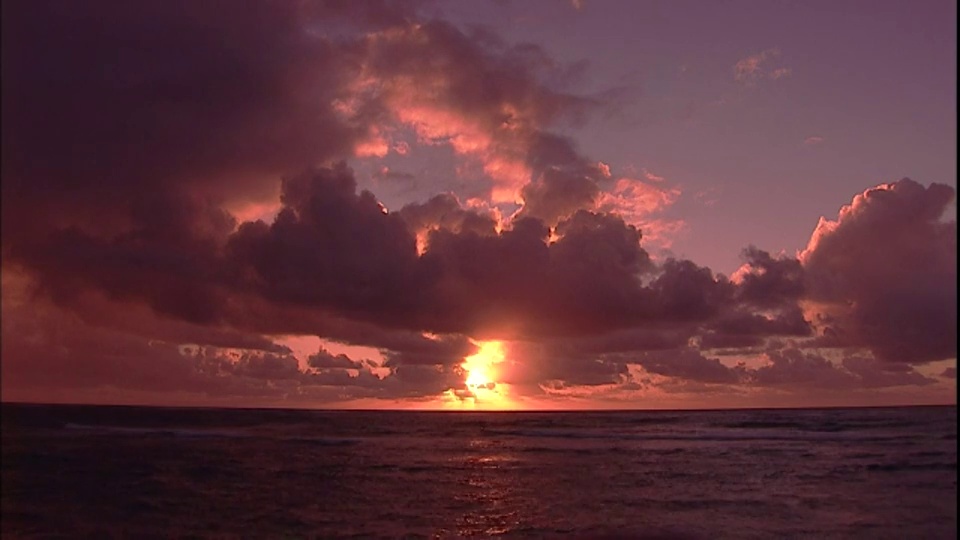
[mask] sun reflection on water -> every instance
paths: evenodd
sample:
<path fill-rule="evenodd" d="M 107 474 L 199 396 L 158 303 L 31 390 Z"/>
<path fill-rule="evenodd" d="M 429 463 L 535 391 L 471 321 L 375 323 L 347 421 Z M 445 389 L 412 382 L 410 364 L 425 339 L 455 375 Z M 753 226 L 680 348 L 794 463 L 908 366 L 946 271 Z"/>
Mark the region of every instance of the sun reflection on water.
<path fill-rule="evenodd" d="M 503 534 L 515 529 L 521 524 L 523 511 L 521 502 L 524 498 L 520 492 L 516 476 L 513 469 L 519 465 L 515 457 L 503 451 L 495 441 L 481 437 L 470 442 L 470 454 L 461 456 L 459 466 L 463 468 L 464 476 L 461 482 L 461 488 L 455 497 L 458 504 L 463 507 L 463 513 L 456 521 L 457 535 L 462 537 L 479 536 L 486 537 Z"/>

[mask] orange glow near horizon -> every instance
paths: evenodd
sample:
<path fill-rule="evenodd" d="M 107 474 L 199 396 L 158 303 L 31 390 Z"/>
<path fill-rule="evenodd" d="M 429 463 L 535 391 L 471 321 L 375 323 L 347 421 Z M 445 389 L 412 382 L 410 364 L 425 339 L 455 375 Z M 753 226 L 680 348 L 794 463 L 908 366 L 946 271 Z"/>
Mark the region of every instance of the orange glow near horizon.
<path fill-rule="evenodd" d="M 466 388 L 472 395 L 463 401 L 470 401 L 475 408 L 492 408 L 496 409 L 513 408 L 512 402 L 508 396 L 508 386 L 497 381 L 498 377 L 497 366 L 505 361 L 505 353 L 503 343 L 499 341 L 476 342 L 479 348 L 476 353 L 465 358 L 461 366 L 466 375 L 465 382 Z"/>

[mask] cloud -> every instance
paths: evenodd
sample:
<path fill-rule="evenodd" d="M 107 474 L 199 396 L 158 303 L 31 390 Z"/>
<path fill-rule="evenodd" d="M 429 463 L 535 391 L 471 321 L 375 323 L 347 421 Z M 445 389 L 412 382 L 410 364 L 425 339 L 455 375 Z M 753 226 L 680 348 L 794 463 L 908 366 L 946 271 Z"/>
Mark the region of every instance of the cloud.
<path fill-rule="evenodd" d="M 658 214 L 675 203 L 681 193 L 679 189 L 664 185 L 665 179 L 654 175 L 645 171 L 643 180 L 626 177 L 617 179 L 612 188 L 601 192 L 596 199 L 596 210 L 605 213 L 611 213 L 621 216 L 625 222 L 637 227 L 642 231 L 648 243 L 655 242 L 666 248 L 670 243 L 670 236 L 683 228 L 684 224 L 681 220 L 658 218 Z"/>
<path fill-rule="evenodd" d="M 789 68 L 776 68 L 769 72 L 769 78 L 775 80 L 786 77 L 790 76 L 792 74 L 792 70 Z"/>
<path fill-rule="evenodd" d="M 438 194 L 424 203 L 412 203 L 405 206 L 399 211 L 399 215 L 406 223 L 409 230 L 417 238 L 417 251 L 422 254 L 426 249 L 429 232 L 436 230 L 444 230 L 456 233 L 470 231 L 480 235 L 492 236 L 496 234 L 499 223 L 498 216 L 490 211 L 480 213 L 462 207 L 460 202 L 454 194 Z"/>
<path fill-rule="evenodd" d="M 460 335 L 445 335 L 443 336 L 423 336 L 423 339 L 413 340 L 401 347 L 396 346 L 386 353 L 386 366 L 390 367 L 404 365 L 431 366 L 439 366 L 452 367 L 460 364 L 463 359 L 477 352 L 477 347 L 467 337 Z"/>
<path fill-rule="evenodd" d="M 739 60 L 734 66 L 734 79 L 739 83 L 749 86 L 757 85 L 759 81 L 766 79 L 776 80 L 782 78 L 788 77 L 792 72 L 790 68 L 782 67 L 768 67 L 772 61 L 780 56 L 780 49 L 772 48 Z"/>
<path fill-rule="evenodd" d="M 261 222 L 243 224 L 227 243 L 225 264 L 230 286 L 258 292 L 263 296 L 276 302 L 325 307 L 346 314 L 382 314 L 387 317 L 417 303 L 415 295 L 417 255 L 415 239 L 399 215 L 386 213 L 371 192 L 356 193 L 356 183 L 350 170 L 341 164 L 333 168 L 321 169 L 285 180 L 283 184 L 283 208 L 271 226 Z"/>
<path fill-rule="evenodd" d="M 169 2 L 18 3 L 4 7 L 2 217 L 3 391 L 37 389 L 59 396 L 88 390 L 166 393 L 233 403 L 315 403 L 467 395 L 462 364 L 483 339 L 506 341 L 501 381 L 538 394 L 612 391 L 642 385 L 635 372 L 678 388 L 686 382 L 701 388 L 881 387 L 930 383 L 907 366 L 956 356 L 956 225 L 941 216 L 954 190 L 903 180 L 859 195 L 834 221 L 821 221 L 807 249 L 796 258 L 748 247 L 743 266 L 730 280 L 688 259 L 653 260 L 646 248 L 683 224 L 664 215 L 682 193 L 652 172 L 613 177 L 610 166 L 585 155 L 561 129 L 593 109 L 597 103 L 553 89 L 547 82 L 566 69 L 530 44 L 508 45 L 487 31 L 427 20 L 409 2 L 260 2 L 226 13 L 203 3 Z M 371 191 L 361 190 L 345 160 L 359 160 L 378 183 L 417 181 L 378 160 L 408 153 L 411 144 L 448 146 L 460 163 L 474 163 L 487 175 L 468 199 L 448 192 L 388 209 Z M 324 349 L 296 354 L 279 340 L 291 334 L 375 349 L 382 361 L 359 360 Z M 737 63 L 738 81 L 783 77 L 789 70 L 772 66 L 773 49 Z M 763 353 L 770 365 L 729 367 L 716 357 Z"/>
<path fill-rule="evenodd" d="M 459 155 L 478 160 L 493 183 L 491 195 L 495 202 L 517 202 L 522 187 L 552 168 L 568 169 L 573 161 L 587 163 L 570 146 L 545 130 L 546 126 L 565 118 L 576 118 L 590 105 L 587 100 L 553 91 L 539 81 L 539 74 L 553 69 L 554 64 L 539 47 L 529 44 L 507 47 L 491 34 L 483 32 L 468 34 L 443 21 L 429 21 L 372 33 L 364 42 L 360 71 L 351 83 L 355 102 L 347 110 L 361 120 L 376 119 L 382 133 L 395 123 L 412 128 L 422 144 L 447 144 Z"/>
<path fill-rule="evenodd" d="M 648 352 L 636 359 L 637 363 L 650 373 L 692 381 L 707 383 L 732 384 L 740 380 L 741 374 L 736 370 L 727 367 L 714 358 L 707 358 L 700 352 L 694 349 L 685 348 L 677 350 L 668 351 Z"/>
<path fill-rule="evenodd" d="M 276 177 L 345 153 L 360 134 L 339 120 L 328 103 L 345 90 L 342 74 L 350 71 L 350 59 L 335 43 L 306 34 L 303 27 L 315 17 L 333 17 L 341 9 L 318 4 L 302 10 L 299 3 L 265 2 L 224 13 L 213 5 L 188 2 L 92 2 L 65 7 L 56 2 L 17 2 L 5 7 L 3 151 L 4 201 L 3 211 L 4 225 L 15 223 L 18 237 L 40 228 L 75 226 L 99 234 L 135 229 L 146 216 L 136 208 L 151 209 L 158 199 L 176 205 L 192 199 L 211 199 L 217 204 L 227 199 L 260 199 L 273 195 Z M 37 220 L 38 211 L 54 221 Z"/>
<path fill-rule="evenodd" d="M 2 375 L 4 396 L 9 399 L 36 399 L 36 395 L 69 400 L 85 399 L 94 390 L 104 399 L 132 395 L 152 403 L 216 403 L 228 405 L 313 404 L 333 403 L 372 397 L 385 400 L 434 396 L 463 383 L 451 359 L 443 360 L 443 366 L 428 362 L 418 364 L 396 363 L 374 375 L 371 362 L 355 361 L 344 355 L 334 355 L 322 349 L 307 358 L 297 359 L 288 348 L 276 345 L 257 349 L 190 344 L 147 337 L 109 326 L 100 326 L 83 321 L 80 317 L 41 298 L 26 302 L 10 298 L 5 288 L 2 318 Z M 380 342 L 400 349 L 392 355 L 429 351 L 435 341 L 420 337 L 420 345 L 414 340 L 385 339 Z M 471 348 L 453 344 L 467 342 L 445 339 L 432 349 L 461 356 Z M 215 334 L 220 330 L 195 328 Z M 212 340 L 200 338 L 195 341 L 206 343 Z M 248 341 L 256 335 L 247 333 Z"/>
<path fill-rule="evenodd" d="M 802 297 L 805 291 L 803 268 L 799 260 L 782 256 L 775 258 L 768 253 L 753 246 L 749 246 L 742 252 L 742 256 L 747 262 L 731 276 L 731 280 L 739 285 L 739 296 L 743 301 L 761 308 L 770 308 L 794 304 Z"/>
<path fill-rule="evenodd" d="M 624 382 L 627 372 L 626 363 L 617 360 L 583 355 L 576 351 L 554 345 L 532 342 L 514 342 L 508 345 L 506 353 L 507 361 L 498 365 L 498 374 L 503 383 L 525 390 L 529 393 L 542 391 L 541 385 L 558 386 L 582 386 L 593 387 Z M 522 357 L 522 362 L 510 360 Z"/>
<path fill-rule="evenodd" d="M 898 368 L 869 357 L 852 355 L 844 357 L 840 367 L 816 352 L 805 352 L 795 348 L 788 348 L 783 350 L 767 352 L 766 356 L 769 363 L 753 371 L 751 375 L 756 385 L 779 387 L 796 391 L 808 388 L 831 389 L 838 390 L 848 388 L 876 388 L 907 385 L 922 386 L 936 382 L 922 375 L 909 366 Z"/>
<path fill-rule="evenodd" d="M 804 140 L 804 144 L 810 146 L 821 144 L 825 139 L 819 136 L 810 136 Z"/>
<path fill-rule="evenodd" d="M 234 364 L 226 354 L 207 355 L 206 351 L 217 350 L 206 347 L 189 352 L 179 344 L 143 337 L 106 327 L 87 324 L 72 314 L 42 301 L 12 306 L 8 305 L 5 296 L 2 344 L 4 396 L 10 396 L 17 391 L 40 388 L 52 395 L 87 388 L 113 387 L 146 392 L 185 392 L 202 395 L 254 396 L 266 393 L 263 383 L 250 380 L 273 377 L 288 378 L 290 373 L 282 362 L 283 353 L 248 351 L 232 372 L 237 377 L 217 378 L 221 363 Z"/>
<path fill-rule="evenodd" d="M 458 333 L 508 332 L 518 336 L 596 333 L 659 320 L 700 320 L 713 316 L 732 295 L 731 287 L 689 261 L 671 261 L 658 269 L 640 246 L 640 232 L 613 215 L 580 211 L 557 225 L 553 240 L 542 222 L 524 217 L 499 234 L 492 219 L 461 208 L 455 198 L 440 195 L 423 205 L 411 205 L 395 213 L 386 212 L 370 192 L 358 192 L 351 171 L 342 164 L 289 178 L 283 182 L 282 208 L 273 223 L 246 222 L 228 237 L 221 249 L 210 243 L 186 243 L 168 255 L 140 238 L 119 238 L 105 242 L 73 230 L 54 235 L 54 243 L 16 252 L 49 283 L 69 284 L 74 296 L 88 290 L 102 291 L 117 301 L 145 303 L 164 315 L 206 325 L 228 325 L 271 334 L 311 332 L 331 337 L 330 316 L 407 331 Z M 263 313 L 268 309 L 300 314 L 251 320 L 246 313 Z M 425 250 L 417 252 L 416 234 L 427 229 Z M 657 276 L 647 287 L 637 277 L 645 273 Z M 60 264 L 47 264 L 55 256 Z"/>
<path fill-rule="evenodd" d="M 334 355 L 321 347 L 318 352 L 308 357 L 307 362 L 308 366 L 319 370 L 338 369 L 350 369 L 361 370 L 366 366 L 361 362 L 352 360 L 346 354 L 340 354 Z"/>
<path fill-rule="evenodd" d="M 823 335 L 833 338 L 837 345 L 868 348 L 879 358 L 888 362 L 921 363 L 956 357 L 957 287 L 956 220 L 947 220 L 944 213 L 955 194 L 953 188 L 938 183 L 925 187 L 908 178 L 876 187 L 854 197 L 852 203 L 843 207 L 835 221 L 821 219 L 806 248 L 800 255 L 805 277 L 805 311 Z"/>
<path fill-rule="evenodd" d="M 542 171 L 536 181 L 525 185 L 521 192 L 524 206 L 519 215 L 525 217 L 532 217 L 542 220 L 549 226 L 554 226 L 562 219 L 581 209 L 589 209 L 594 207 L 600 191 L 597 181 L 599 175 L 586 171 L 572 171 L 554 167 Z"/>
<path fill-rule="evenodd" d="M 880 361 L 870 356 L 848 355 L 842 359 L 842 367 L 849 372 L 859 377 L 861 386 L 869 388 L 878 388 L 909 385 L 920 386 L 935 384 L 935 380 L 922 375 L 911 367 L 903 364 L 893 364 Z"/>

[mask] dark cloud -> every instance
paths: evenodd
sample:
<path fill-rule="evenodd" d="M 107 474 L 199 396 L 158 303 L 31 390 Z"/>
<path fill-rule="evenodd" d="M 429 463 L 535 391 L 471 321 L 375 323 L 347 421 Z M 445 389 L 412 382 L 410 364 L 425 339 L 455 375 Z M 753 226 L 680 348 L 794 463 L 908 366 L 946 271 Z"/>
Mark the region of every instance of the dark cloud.
<path fill-rule="evenodd" d="M 225 269 L 231 273 L 232 285 L 243 290 L 254 291 L 269 299 L 284 303 L 323 307 L 350 316 L 363 319 L 387 318 L 414 311 L 418 302 L 416 241 L 398 215 L 388 214 L 372 194 L 365 191 L 358 194 L 352 173 L 341 163 L 333 168 L 319 169 L 284 181 L 282 199 L 284 206 L 272 224 L 260 222 L 243 224 L 227 243 Z"/>
<path fill-rule="evenodd" d="M 341 164 L 333 168 L 324 168 L 284 181 L 282 198 L 284 206 L 271 226 L 261 222 L 243 224 L 227 243 L 223 272 L 231 275 L 230 287 L 256 292 L 273 301 L 330 310 L 352 318 L 413 330 L 473 333 L 499 329 L 506 322 L 521 332 L 592 331 L 627 324 L 651 313 L 652 293 L 643 289 L 636 275 L 653 270 L 648 255 L 639 245 L 640 233 L 616 217 L 580 211 L 557 226 L 558 241 L 548 244 L 548 230 L 541 222 L 529 218 L 516 220 L 511 229 L 495 235 L 489 220 L 464 210 L 448 198 L 436 198 L 424 205 L 407 207 L 398 213 L 387 213 L 370 192 L 357 193 L 352 173 Z M 446 226 L 429 232 L 425 254 L 419 258 L 410 227 L 435 227 L 431 221 Z"/>
<path fill-rule="evenodd" d="M 385 353 L 386 361 L 385 365 L 391 367 L 404 365 L 447 366 L 457 366 L 464 358 L 473 354 L 477 351 L 477 347 L 465 337 L 458 335 L 429 336 L 420 336 L 420 339 L 412 339 L 403 344 L 396 343 Z"/>
<path fill-rule="evenodd" d="M 664 318 L 672 320 L 704 320 L 716 315 L 731 301 L 734 290 L 734 286 L 721 276 L 715 276 L 708 267 L 700 267 L 691 261 L 684 260 L 668 259 L 663 265 L 662 272 L 651 284 L 651 289 L 655 291 L 660 300 L 661 311 L 659 315 Z"/>
<path fill-rule="evenodd" d="M 794 304 L 804 294 L 803 269 L 798 259 L 784 257 L 774 258 L 769 253 L 751 246 L 742 253 L 746 263 L 737 274 L 740 279 L 739 296 L 743 301 L 764 308 Z"/>
<path fill-rule="evenodd" d="M 771 386 L 793 391 L 816 388 L 830 390 L 876 388 L 899 386 L 922 386 L 936 383 L 933 379 L 924 376 L 907 365 L 892 365 L 872 357 L 854 354 L 846 354 L 838 364 L 831 361 L 816 351 L 805 351 L 795 348 L 767 352 L 768 365 L 752 370 L 751 374 L 754 383 L 760 386 Z"/>
<path fill-rule="evenodd" d="M 8 390 L 44 389 L 52 396 L 80 389 L 112 388 L 150 392 L 182 392 L 211 396 L 260 394 L 256 384 L 249 384 L 238 378 L 221 378 L 216 376 L 225 357 L 218 355 L 211 357 L 205 352 L 190 353 L 176 344 L 130 334 L 107 327 L 99 327 L 86 324 L 77 316 L 42 301 L 10 306 L 5 292 L 2 326 L 2 374 L 5 397 Z"/>
<path fill-rule="evenodd" d="M 22 398 L 38 391 L 70 400 L 88 390 L 100 392 L 107 399 L 116 392 L 136 392 L 141 396 L 168 395 L 167 400 L 209 401 L 239 405 L 269 404 L 278 402 L 311 404 L 373 397 L 387 399 L 433 396 L 463 385 L 462 374 L 448 360 L 445 365 L 395 365 L 379 376 L 371 372 L 371 363 L 355 361 L 344 355 L 334 355 L 322 350 L 306 359 L 308 369 L 301 369 L 298 359 L 285 347 L 274 345 L 273 351 L 177 343 L 139 335 L 114 328 L 88 324 L 75 314 L 43 300 L 28 302 L 9 298 L 5 289 L 0 340 L 4 394 L 7 399 Z"/>
<path fill-rule="evenodd" d="M 772 337 L 804 337 L 812 335 L 813 330 L 795 301 L 793 304 L 780 311 L 769 311 L 761 313 L 752 312 L 742 308 L 731 310 L 720 316 L 712 323 L 706 326 L 706 330 L 701 336 L 700 347 L 704 349 L 735 348 L 747 348 L 759 346 Z"/>
<path fill-rule="evenodd" d="M 804 269 L 810 315 L 840 345 L 869 347 L 879 359 L 890 362 L 920 363 L 957 357 L 957 295 L 956 220 L 944 220 L 944 213 L 954 196 L 954 188 L 934 183 L 927 188 L 907 178 L 897 182 L 866 191 L 842 209 L 837 221 L 821 221 L 801 259 Z"/>
<path fill-rule="evenodd" d="M 354 369 L 359 370 L 365 368 L 364 363 L 350 359 L 347 355 L 343 354 L 334 355 L 322 347 L 318 352 L 308 357 L 307 362 L 308 366 L 314 368 L 321 370 L 336 369 Z"/>
<path fill-rule="evenodd" d="M 588 158 L 556 127 L 579 120 L 596 103 L 553 89 L 545 82 L 564 70 L 533 44 L 507 45 L 490 33 L 417 17 L 417 2 L 241 1 L 226 10 L 217 2 L 4 1 L 3 6 L 2 206 L 4 387 L 109 388 L 278 399 L 336 400 L 432 396 L 451 390 L 469 398 L 460 362 L 478 350 L 474 339 L 517 339 L 502 367 L 503 380 L 535 392 L 545 383 L 564 387 L 632 384 L 628 366 L 636 363 L 652 374 L 710 385 L 865 387 L 927 384 L 930 380 L 901 365 L 956 357 L 956 222 L 942 219 L 953 189 L 904 180 L 858 196 L 835 222 L 822 222 L 799 260 L 748 247 L 744 266 L 730 281 L 686 259 L 655 263 L 641 244 L 644 234 L 621 216 L 598 209 L 658 208 L 670 200 L 602 202 L 610 168 Z M 358 184 L 343 159 L 387 151 L 399 126 L 425 145 L 443 144 L 482 166 L 495 202 L 519 203 L 519 211 L 506 223 L 491 209 L 444 193 L 391 212 Z M 323 350 L 301 360 L 277 340 L 283 335 L 310 335 L 381 351 L 383 367 Z M 762 350 L 766 346 L 771 365 L 752 370 L 727 367 L 702 350 Z M 243 208 L 276 205 L 281 204 L 275 220 L 237 222 Z M 847 350 L 840 367 L 800 346 Z M 777 337 L 797 339 L 802 345 L 782 348 Z"/>
<path fill-rule="evenodd" d="M 137 224 L 144 218 L 170 220 L 174 217 L 152 210 L 158 197 L 179 206 L 182 197 L 262 198 L 274 195 L 274 178 L 349 151 L 357 134 L 338 120 L 329 103 L 343 91 L 344 74 L 352 69 L 347 55 L 330 40 L 304 32 L 308 17 L 323 16 L 329 4 L 319 4 L 308 13 L 298 2 L 242 1 L 227 11 L 218 3 L 178 1 L 127 2 L 98 0 L 80 3 L 17 0 L 4 3 L 3 14 L 3 207 L 4 225 L 15 223 L 18 236 L 28 229 L 72 225 L 110 235 Z"/>
<path fill-rule="evenodd" d="M 439 194 L 422 203 L 411 203 L 404 206 L 398 213 L 407 225 L 408 229 L 415 235 L 423 235 L 432 230 L 441 229 L 455 233 L 470 231 L 480 235 L 492 236 L 496 234 L 496 227 L 497 223 L 493 216 L 482 215 L 462 207 L 458 199 L 453 194 Z"/>
<path fill-rule="evenodd" d="M 729 314 L 719 319 L 713 326 L 717 331 L 727 334 L 763 336 L 810 336 L 811 330 L 800 309 L 795 305 L 786 312 L 777 313 L 773 316 L 756 314 L 742 311 Z"/>
<path fill-rule="evenodd" d="M 354 7 L 336 2 L 243 2 L 225 12 L 218 3 L 96 1 L 80 3 L 7 1 L 3 7 L 3 251 L 41 276 L 41 286 L 63 304 L 76 301 L 77 292 L 90 287 L 104 290 L 112 299 L 144 301 L 158 312 L 199 323 L 217 323 L 228 299 L 218 287 L 217 252 L 236 224 L 222 205 L 275 197 L 277 177 L 350 152 L 363 131 L 341 121 L 331 104 L 341 94 L 355 69 L 348 46 L 306 30 L 313 24 L 346 16 L 374 28 L 404 19 L 384 1 Z M 370 17 L 382 7 L 391 15 Z"/>
<path fill-rule="evenodd" d="M 715 358 L 708 358 L 696 349 L 686 348 L 680 350 L 648 352 L 636 358 L 634 363 L 641 365 L 648 372 L 665 376 L 706 383 L 733 384 L 740 381 L 743 371 L 727 367 Z"/>
<path fill-rule="evenodd" d="M 754 382 L 761 386 L 771 386 L 789 389 L 806 388 L 837 389 L 855 386 L 857 381 L 855 376 L 846 371 L 839 370 L 828 360 L 815 352 L 805 352 L 799 349 L 792 348 L 776 351 L 771 351 L 766 354 L 769 364 L 756 369 L 753 373 Z"/>
<path fill-rule="evenodd" d="M 762 346 L 765 341 L 764 336 L 755 333 L 747 334 L 742 334 L 734 333 L 732 334 L 714 331 L 706 331 L 698 337 L 700 337 L 698 344 L 701 349 L 708 350 L 714 350 L 721 349 L 733 351 L 735 353 Z"/>
<path fill-rule="evenodd" d="M 284 355 L 253 353 L 243 353 L 231 362 L 222 362 L 221 366 L 225 367 L 234 376 L 276 381 L 283 380 L 297 379 L 302 376 L 297 359 L 290 355 Z"/>
<path fill-rule="evenodd" d="M 625 362 L 615 359 L 608 359 L 595 355 L 586 355 L 570 348 L 539 342 L 513 342 L 506 352 L 507 361 L 497 366 L 498 381 L 524 389 L 528 393 L 540 392 L 540 385 L 549 381 L 553 385 L 559 384 L 565 386 L 596 386 L 620 383 L 625 381 L 628 370 Z"/>
<path fill-rule="evenodd" d="M 580 210 L 589 210 L 593 208 L 600 194 L 599 181 L 603 179 L 603 173 L 597 165 L 589 162 L 575 151 L 571 142 L 563 138 L 547 134 L 538 134 L 532 142 L 528 155 L 529 165 L 533 173 L 533 181 L 523 187 L 521 194 L 525 204 L 519 215 L 538 218 L 550 226 Z"/>
<path fill-rule="evenodd" d="M 895 364 L 880 361 L 870 356 L 856 355 L 848 355 L 842 359 L 841 365 L 847 371 L 859 377 L 860 386 L 868 388 L 876 388 L 911 385 L 920 386 L 934 384 L 936 381 L 917 372 L 911 366 L 903 364 Z"/>
<path fill-rule="evenodd" d="M 553 340 L 558 346 L 574 349 L 584 354 L 591 355 L 640 351 L 675 349 L 686 345 L 695 332 L 696 328 L 670 325 L 664 328 L 659 328 L 654 327 L 650 328 L 632 328 L 595 335 L 572 337 L 561 337 Z"/>

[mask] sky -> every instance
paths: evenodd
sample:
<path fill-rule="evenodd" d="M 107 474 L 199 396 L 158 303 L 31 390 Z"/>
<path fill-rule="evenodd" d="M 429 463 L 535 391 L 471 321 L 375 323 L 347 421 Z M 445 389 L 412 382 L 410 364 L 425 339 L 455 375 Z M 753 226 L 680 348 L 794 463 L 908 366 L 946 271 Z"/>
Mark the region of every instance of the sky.
<path fill-rule="evenodd" d="M 403 1 L 92 1 L 9 0 L 2 3 L 2 397 L 4 401 L 202 406 L 442 409 L 655 409 L 955 404 L 957 341 L 957 57 L 955 1 L 612 1 L 595 0 Z"/>

